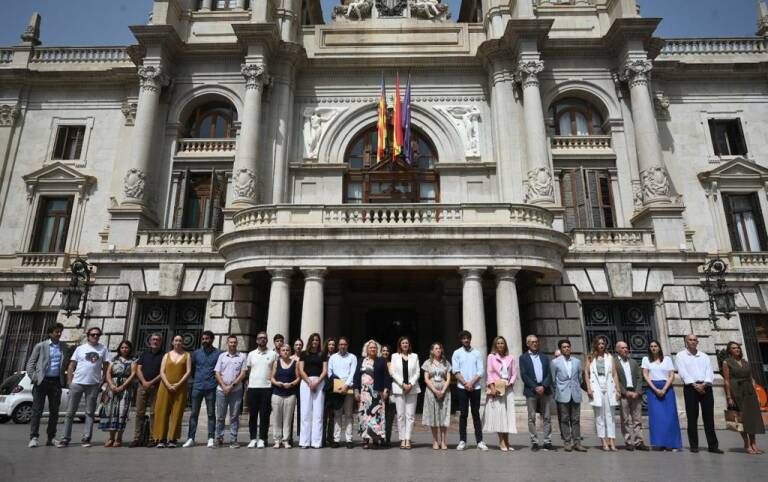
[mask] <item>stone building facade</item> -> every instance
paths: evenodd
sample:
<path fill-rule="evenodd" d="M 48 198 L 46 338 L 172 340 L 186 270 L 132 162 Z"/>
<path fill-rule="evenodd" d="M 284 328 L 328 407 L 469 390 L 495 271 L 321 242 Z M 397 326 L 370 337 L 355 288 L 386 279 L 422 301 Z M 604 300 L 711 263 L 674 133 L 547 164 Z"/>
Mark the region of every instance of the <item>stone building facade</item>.
<path fill-rule="evenodd" d="M 435 339 L 452 348 L 462 327 L 470 330 L 482 351 L 496 334 L 504 335 L 517 355 L 528 332 L 540 335 L 543 351 L 554 352 L 558 338 L 570 337 L 577 353 L 584 353 L 597 334 L 628 341 L 638 358 L 654 337 L 670 355 L 683 349 L 683 336 L 694 330 L 711 357 L 730 340 L 743 341 L 760 381 L 768 355 L 768 141 L 768 52 L 766 7 L 760 2 L 757 36 L 741 38 L 660 39 L 653 35 L 662 19 L 642 17 L 634 0 L 464 0 L 458 13 L 429 0 L 343 0 L 324 24 L 319 0 L 155 0 L 149 24 L 130 27 L 137 44 L 125 47 L 54 47 L 39 45 L 39 18 L 34 16 L 19 45 L 0 48 L 0 367 L 4 374 L 19 368 L 32 341 L 41 338 L 46 323 L 62 320 L 67 341 L 79 340 L 84 326 L 100 325 L 112 350 L 126 337 L 142 345 L 150 332 L 182 333 L 187 347 L 195 347 L 204 328 L 215 332 L 221 347 L 230 332 L 239 336 L 242 349 L 252 347 L 258 329 L 295 337 L 348 335 L 355 350 L 369 337 L 392 343 L 398 335 L 409 334 L 423 357 Z M 383 75 L 391 101 L 396 73 L 411 82 L 414 161 L 375 160 L 376 109 Z M 718 256 L 729 264 L 727 283 L 737 291 L 738 314 L 712 322 L 700 266 Z M 84 320 L 57 311 L 74 257 L 85 257 L 96 269 Z"/>

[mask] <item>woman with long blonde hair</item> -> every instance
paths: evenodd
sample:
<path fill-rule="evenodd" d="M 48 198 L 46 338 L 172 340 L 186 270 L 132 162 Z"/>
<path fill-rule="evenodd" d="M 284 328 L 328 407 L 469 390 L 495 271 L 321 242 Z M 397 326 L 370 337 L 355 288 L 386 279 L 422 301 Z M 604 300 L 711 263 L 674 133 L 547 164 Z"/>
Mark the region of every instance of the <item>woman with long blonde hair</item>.
<path fill-rule="evenodd" d="M 604 451 L 617 451 L 615 444 L 615 407 L 619 405 L 620 395 L 618 378 L 614 364 L 614 358 L 608 352 L 608 339 L 603 336 L 599 336 L 593 340 L 591 352 L 588 357 L 584 370 L 588 396 L 594 412 L 597 436 L 601 439 Z"/>
<path fill-rule="evenodd" d="M 358 409 L 359 423 L 359 432 L 363 441 L 363 449 L 380 447 L 385 437 L 385 404 L 389 396 L 390 379 L 386 360 L 380 357 L 380 344 L 372 339 L 364 344 L 361 358 L 358 364 L 354 379 L 355 398 L 359 405 Z"/>

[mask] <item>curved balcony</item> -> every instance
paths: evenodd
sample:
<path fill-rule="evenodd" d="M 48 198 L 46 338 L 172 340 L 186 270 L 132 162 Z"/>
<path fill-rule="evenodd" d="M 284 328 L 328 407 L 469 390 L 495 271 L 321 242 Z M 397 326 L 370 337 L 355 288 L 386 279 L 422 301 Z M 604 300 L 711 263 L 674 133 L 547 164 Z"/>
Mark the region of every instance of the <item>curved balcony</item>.
<path fill-rule="evenodd" d="M 555 279 L 562 270 L 562 260 L 568 249 L 571 238 L 553 228 L 553 215 L 548 210 L 530 205 L 495 204 L 347 204 L 343 205 L 264 205 L 238 211 L 232 218 L 233 230 L 222 235 L 215 242 L 226 261 L 226 271 L 229 276 L 240 277 L 251 271 L 272 267 L 315 266 L 346 268 L 438 268 L 466 266 L 512 267 L 534 271 Z"/>

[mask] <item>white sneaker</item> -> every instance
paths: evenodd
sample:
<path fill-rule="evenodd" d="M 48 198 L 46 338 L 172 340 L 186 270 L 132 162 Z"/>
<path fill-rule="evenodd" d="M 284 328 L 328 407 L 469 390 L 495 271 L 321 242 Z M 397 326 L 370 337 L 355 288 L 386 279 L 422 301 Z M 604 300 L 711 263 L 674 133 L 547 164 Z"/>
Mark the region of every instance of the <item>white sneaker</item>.
<path fill-rule="evenodd" d="M 186 440 L 182 447 L 185 448 L 189 448 L 194 446 L 195 444 L 194 440 L 190 438 Z"/>
<path fill-rule="evenodd" d="M 257 442 L 257 448 L 261 449 L 265 448 L 265 444 L 264 440 L 260 439 Z"/>
<path fill-rule="evenodd" d="M 461 451 L 465 450 L 466 446 L 466 444 L 464 441 L 460 441 L 456 448 L 456 450 Z"/>
<path fill-rule="evenodd" d="M 31 448 L 35 448 L 39 446 L 38 437 L 37 439 L 36 437 L 29 440 L 28 447 Z"/>
<path fill-rule="evenodd" d="M 251 449 L 255 448 L 257 444 L 257 440 L 255 439 L 251 439 L 249 443 L 247 447 L 247 448 Z"/>
<path fill-rule="evenodd" d="M 215 442 L 213 438 L 209 438 L 207 444 L 207 448 L 215 448 Z"/>
<path fill-rule="evenodd" d="M 482 451 L 487 451 L 489 450 L 485 442 L 482 441 L 477 444 L 477 448 Z"/>

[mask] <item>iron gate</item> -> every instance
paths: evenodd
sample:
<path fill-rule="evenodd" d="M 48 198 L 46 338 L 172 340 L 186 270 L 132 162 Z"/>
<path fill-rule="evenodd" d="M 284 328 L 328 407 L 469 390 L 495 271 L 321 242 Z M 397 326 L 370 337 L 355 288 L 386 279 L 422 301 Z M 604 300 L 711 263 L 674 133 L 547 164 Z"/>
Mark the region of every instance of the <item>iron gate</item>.
<path fill-rule="evenodd" d="M 9 313 L 9 317 L 0 365 L 0 382 L 15 372 L 23 370 L 34 346 L 48 337 L 47 332 L 49 327 L 56 323 L 57 312 L 53 311 L 45 312 L 18 311 Z"/>
<path fill-rule="evenodd" d="M 146 299 L 139 301 L 139 315 L 135 341 L 136 351 L 141 352 L 149 348 L 149 338 L 154 333 L 160 333 L 163 338 L 165 351 L 170 349 L 172 338 L 177 335 L 182 335 L 184 350 L 193 351 L 199 347 L 203 328 L 206 300 L 200 299 L 162 300 Z"/>
<path fill-rule="evenodd" d="M 586 329 L 587 344 L 584 349 L 588 353 L 591 349 L 592 341 L 599 336 L 604 336 L 609 340 L 608 349 L 613 352 L 616 341 L 625 341 L 630 347 L 630 356 L 640 362 L 643 356 L 647 355 L 649 342 L 656 337 L 653 301 L 584 301 L 583 306 Z"/>

